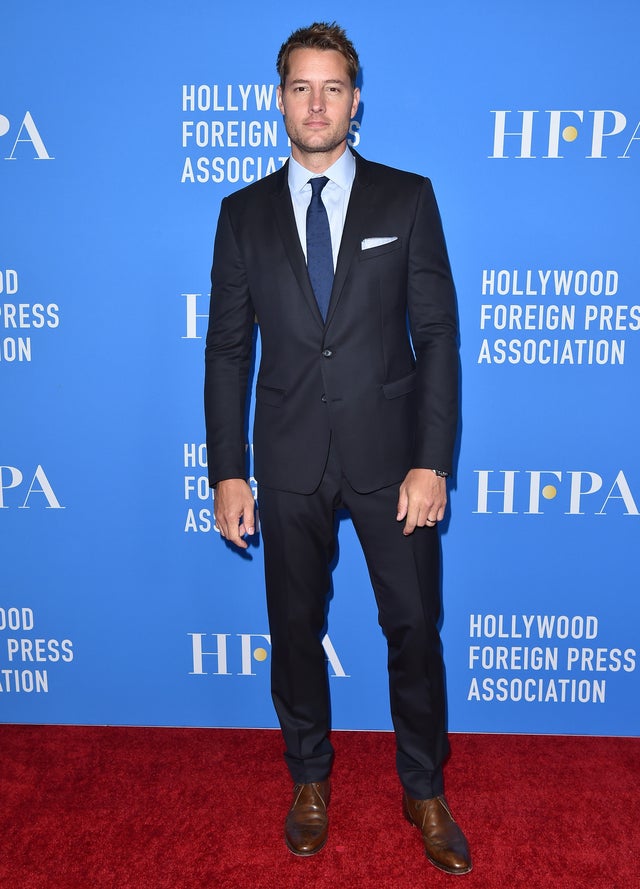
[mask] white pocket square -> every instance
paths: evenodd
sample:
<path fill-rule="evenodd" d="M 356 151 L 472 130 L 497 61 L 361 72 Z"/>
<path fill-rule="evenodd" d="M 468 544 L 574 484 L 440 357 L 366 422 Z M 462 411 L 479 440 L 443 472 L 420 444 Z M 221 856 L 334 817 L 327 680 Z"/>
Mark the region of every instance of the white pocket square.
<path fill-rule="evenodd" d="M 384 245 L 398 240 L 397 236 L 388 236 L 386 237 L 376 237 L 366 238 L 361 241 L 361 249 L 365 250 Z"/>

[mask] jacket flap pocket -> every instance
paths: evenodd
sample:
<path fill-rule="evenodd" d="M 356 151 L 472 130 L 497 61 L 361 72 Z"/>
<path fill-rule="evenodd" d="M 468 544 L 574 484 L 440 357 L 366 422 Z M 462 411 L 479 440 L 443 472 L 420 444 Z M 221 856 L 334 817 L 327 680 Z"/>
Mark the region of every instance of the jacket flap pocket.
<path fill-rule="evenodd" d="M 388 399 L 392 399 L 401 396 L 405 395 L 415 390 L 416 382 L 416 374 L 414 370 L 411 373 L 397 380 L 387 383 L 382 386 L 384 396 Z"/>
<path fill-rule="evenodd" d="M 286 391 L 272 387 L 265 386 L 261 384 L 257 384 L 256 389 L 256 400 L 264 404 L 275 406 L 280 406 L 283 402 L 286 396 Z"/>

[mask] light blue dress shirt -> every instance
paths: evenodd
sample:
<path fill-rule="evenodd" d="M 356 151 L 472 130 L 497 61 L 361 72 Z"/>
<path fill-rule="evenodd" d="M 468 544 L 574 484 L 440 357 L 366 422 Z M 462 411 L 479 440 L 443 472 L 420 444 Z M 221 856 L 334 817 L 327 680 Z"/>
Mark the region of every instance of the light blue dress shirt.
<path fill-rule="evenodd" d="M 356 163 L 353 155 L 347 148 L 339 159 L 321 174 L 313 174 L 296 161 L 292 156 L 289 160 L 288 175 L 288 183 L 291 195 L 296 223 L 301 245 L 306 259 L 306 216 L 312 192 L 309 180 L 317 175 L 327 176 L 329 180 L 322 191 L 321 197 L 328 214 L 332 245 L 333 264 L 335 269 L 352 186 L 355 177 Z"/>

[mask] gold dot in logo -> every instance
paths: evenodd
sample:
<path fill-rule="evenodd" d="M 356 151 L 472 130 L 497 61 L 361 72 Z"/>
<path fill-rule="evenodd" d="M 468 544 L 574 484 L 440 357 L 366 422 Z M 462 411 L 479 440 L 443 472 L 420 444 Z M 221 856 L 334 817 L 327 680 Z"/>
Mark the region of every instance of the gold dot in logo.
<path fill-rule="evenodd" d="M 253 656 L 255 660 L 261 662 L 267 660 L 267 652 L 264 648 L 258 647 L 253 651 Z"/>
<path fill-rule="evenodd" d="M 557 489 L 552 485 L 546 485 L 542 490 L 542 495 L 545 499 L 550 500 L 555 498 L 557 494 Z"/>
<path fill-rule="evenodd" d="M 562 136 L 565 141 L 570 142 L 575 141 L 578 135 L 577 127 L 571 126 L 566 126 L 562 132 Z"/>

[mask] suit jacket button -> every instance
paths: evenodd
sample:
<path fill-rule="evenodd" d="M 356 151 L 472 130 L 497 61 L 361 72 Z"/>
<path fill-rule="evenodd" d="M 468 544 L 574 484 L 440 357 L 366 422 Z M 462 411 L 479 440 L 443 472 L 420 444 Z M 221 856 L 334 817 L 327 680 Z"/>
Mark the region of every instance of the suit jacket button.
<path fill-rule="evenodd" d="M 324 349 L 322 353 L 323 357 L 328 358 L 332 357 L 333 353 L 331 349 Z"/>
<path fill-rule="evenodd" d="M 321 397 L 321 401 L 324 403 L 328 402 L 327 401 L 327 398 L 325 394 L 324 393 Z"/>

